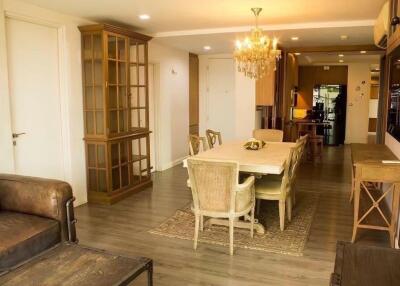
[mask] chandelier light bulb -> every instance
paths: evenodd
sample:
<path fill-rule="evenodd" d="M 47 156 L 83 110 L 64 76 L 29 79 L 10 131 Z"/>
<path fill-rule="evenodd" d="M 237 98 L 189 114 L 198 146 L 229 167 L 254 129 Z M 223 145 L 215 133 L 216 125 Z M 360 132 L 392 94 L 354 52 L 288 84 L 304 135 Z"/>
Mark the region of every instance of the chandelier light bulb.
<path fill-rule="evenodd" d="M 275 38 L 273 40 L 273 50 L 276 50 L 277 48 L 278 40 L 279 39 Z"/>
<path fill-rule="evenodd" d="M 241 40 L 237 40 L 236 43 L 236 48 L 240 50 L 242 46 L 241 42 L 239 41 Z"/>

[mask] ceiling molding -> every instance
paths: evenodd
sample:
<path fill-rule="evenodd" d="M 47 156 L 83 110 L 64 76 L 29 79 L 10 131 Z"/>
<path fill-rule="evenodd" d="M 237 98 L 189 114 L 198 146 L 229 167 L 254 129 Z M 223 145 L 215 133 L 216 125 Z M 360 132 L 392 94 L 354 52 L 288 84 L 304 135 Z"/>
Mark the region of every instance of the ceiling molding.
<path fill-rule="evenodd" d="M 375 22 L 375 19 L 368 20 L 342 21 L 320 22 L 299 23 L 289 24 L 265 25 L 259 25 L 265 31 L 295 30 L 301 29 L 334 28 L 357 27 L 374 26 Z M 182 30 L 163 32 L 156 33 L 151 36 L 158 38 L 181 36 L 201 35 L 212 34 L 237 33 L 245 32 L 249 32 L 254 26 L 237 26 L 233 27 L 215 28 L 204 29 Z"/>
<path fill-rule="evenodd" d="M 344 46 L 338 45 L 334 45 L 336 46 L 325 46 L 303 47 L 290 47 L 285 49 L 285 52 L 289 53 L 298 52 L 308 53 L 327 52 L 346 52 L 363 51 L 361 50 L 379 52 L 385 53 L 385 51 L 378 47 L 374 45 L 342 45 Z"/>

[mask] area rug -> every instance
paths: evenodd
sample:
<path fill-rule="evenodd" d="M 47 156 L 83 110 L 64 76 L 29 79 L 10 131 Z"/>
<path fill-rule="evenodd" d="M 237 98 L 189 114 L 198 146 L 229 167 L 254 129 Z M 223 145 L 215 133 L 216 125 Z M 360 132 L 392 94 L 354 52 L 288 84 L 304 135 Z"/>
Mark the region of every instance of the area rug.
<path fill-rule="evenodd" d="M 317 207 L 319 194 L 311 192 L 298 192 L 296 195 L 296 205 L 293 210 L 292 219 L 291 223 L 286 221 L 285 230 L 282 232 L 279 225 L 279 217 L 278 202 L 274 201 L 262 201 L 260 212 L 257 217 L 259 222 L 266 228 L 265 234 L 258 234 L 255 232 L 253 240 L 251 239 L 249 230 L 235 228 L 234 235 L 234 247 L 250 249 L 275 253 L 297 256 L 302 256 L 308 237 L 312 221 Z M 158 227 L 149 231 L 150 233 L 173 238 L 188 240 L 193 240 L 194 230 L 194 216 L 189 206 L 177 210 L 175 214 L 164 222 Z M 229 241 L 228 228 L 224 226 L 212 226 L 205 227 L 203 232 L 199 232 L 199 247 L 201 247 L 201 243 L 216 244 L 218 245 L 229 246 Z"/>

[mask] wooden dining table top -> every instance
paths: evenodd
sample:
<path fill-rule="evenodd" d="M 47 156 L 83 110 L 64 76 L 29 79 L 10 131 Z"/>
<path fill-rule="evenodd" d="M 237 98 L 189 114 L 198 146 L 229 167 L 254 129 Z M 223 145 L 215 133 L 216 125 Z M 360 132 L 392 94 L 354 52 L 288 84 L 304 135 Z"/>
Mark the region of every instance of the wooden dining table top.
<path fill-rule="evenodd" d="M 266 142 L 266 145 L 262 149 L 256 150 L 248 150 L 244 148 L 245 141 L 233 141 L 224 143 L 206 151 L 193 156 L 193 158 L 237 161 L 239 164 L 239 171 L 246 172 L 264 174 L 281 174 L 284 169 L 284 165 L 290 153 L 290 149 L 295 146 L 295 143 L 289 142 Z M 184 167 L 187 167 L 187 161 L 183 160 Z"/>

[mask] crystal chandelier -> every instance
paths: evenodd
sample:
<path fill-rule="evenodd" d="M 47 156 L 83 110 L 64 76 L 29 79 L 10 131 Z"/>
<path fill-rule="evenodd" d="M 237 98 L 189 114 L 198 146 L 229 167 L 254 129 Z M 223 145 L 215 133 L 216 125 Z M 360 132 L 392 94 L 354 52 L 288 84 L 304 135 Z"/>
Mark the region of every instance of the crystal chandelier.
<path fill-rule="evenodd" d="M 256 20 L 255 28 L 252 29 L 250 37 L 246 37 L 243 41 L 237 41 L 234 56 L 237 62 L 239 72 L 243 72 L 246 76 L 255 79 L 260 79 L 264 75 L 266 71 L 271 69 L 276 70 L 276 60 L 281 59 L 281 51 L 277 49 L 278 40 L 276 38 L 272 39 L 264 35 L 262 29 L 258 27 L 258 17 L 263 8 L 253 8 L 250 10 L 254 13 Z"/>

